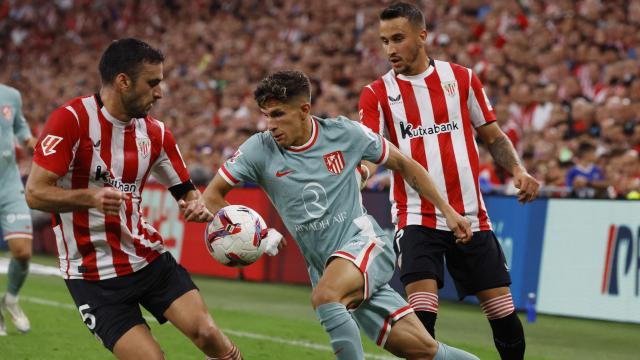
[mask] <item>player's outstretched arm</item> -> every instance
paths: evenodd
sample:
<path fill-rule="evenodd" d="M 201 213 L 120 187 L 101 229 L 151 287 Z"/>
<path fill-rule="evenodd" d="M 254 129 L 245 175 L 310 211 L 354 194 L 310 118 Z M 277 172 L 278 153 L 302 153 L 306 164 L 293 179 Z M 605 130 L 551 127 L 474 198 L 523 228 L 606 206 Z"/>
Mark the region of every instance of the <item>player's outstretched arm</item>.
<path fill-rule="evenodd" d="M 34 162 L 32 165 L 31 171 L 27 181 L 25 194 L 28 205 L 31 208 L 54 213 L 60 213 L 95 208 L 108 215 L 118 215 L 123 201 L 126 197 L 125 194 L 111 187 L 107 187 L 96 189 L 75 189 L 71 190 L 59 188 L 56 183 L 60 176 L 50 171 L 45 169 Z"/>
<path fill-rule="evenodd" d="M 446 218 L 447 225 L 461 242 L 466 242 L 470 240 L 472 235 L 470 221 L 459 214 L 443 199 L 426 169 L 414 160 L 404 155 L 392 144 L 388 144 L 390 148 L 389 151 L 389 157 L 385 165 L 388 168 L 399 173 L 413 189 L 436 206 Z"/>
<path fill-rule="evenodd" d="M 492 122 L 477 128 L 478 135 L 487 147 L 496 163 L 513 175 L 514 185 L 519 190 L 518 195 L 518 199 L 522 204 L 533 200 L 537 197 L 540 185 L 538 181 L 530 175 L 522 165 L 518 155 L 510 140 L 499 127 L 496 122 Z"/>
<path fill-rule="evenodd" d="M 216 174 L 212 181 L 210 182 L 202 195 L 204 200 L 205 205 L 210 212 L 215 214 L 219 209 L 230 204 L 224 199 L 224 198 L 228 192 L 232 190 L 233 186 L 231 185 L 221 177 L 219 173 Z"/>

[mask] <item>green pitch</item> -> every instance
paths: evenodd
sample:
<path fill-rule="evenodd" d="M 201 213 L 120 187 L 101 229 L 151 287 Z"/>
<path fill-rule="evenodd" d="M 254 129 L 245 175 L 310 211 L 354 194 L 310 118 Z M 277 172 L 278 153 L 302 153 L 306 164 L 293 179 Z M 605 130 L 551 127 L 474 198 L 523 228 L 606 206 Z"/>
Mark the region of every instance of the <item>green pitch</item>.
<path fill-rule="evenodd" d="M 332 359 L 327 337 L 316 319 L 309 302 L 310 291 L 308 287 L 263 284 L 195 277 L 216 322 L 238 344 L 246 360 Z M 9 336 L 0 338 L 0 359 L 112 359 L 111 355 L 94 339 L 81 321 L 62 279 L 54 276 L 30 275 L 22 292 L 22 306 L 32 322 L 32 332 L 18 335 L 12 324 L 8 324 Z M 637 342 L 640 337 L 640 325 L 585 320 L 546 316 L 539 316 L 538 322 L 530 325 L 523 321 L 527 338 L 527 359 L 637 359 Z M 438 339 L 474 353 L 482 359 L 498 359 L 492 343 L 491 331 L 479 308 L 475 306 L 446 302 L 441 302 L 437 331 Z M 167 359 L 202 359 L 203 357 L 189 341 L 169 324 L 160 326 L 154 321 L 148 320 L 154 334 L 165 352 Z M 363 339 L 368 359 L 392 359 L 384 352 L 367 339 Z M 6 286 L 6 274 L 0 276 L 0 293 Z M 48 258 L 38 258 L 36 262 L 54 265 L 54 261 Z"/>

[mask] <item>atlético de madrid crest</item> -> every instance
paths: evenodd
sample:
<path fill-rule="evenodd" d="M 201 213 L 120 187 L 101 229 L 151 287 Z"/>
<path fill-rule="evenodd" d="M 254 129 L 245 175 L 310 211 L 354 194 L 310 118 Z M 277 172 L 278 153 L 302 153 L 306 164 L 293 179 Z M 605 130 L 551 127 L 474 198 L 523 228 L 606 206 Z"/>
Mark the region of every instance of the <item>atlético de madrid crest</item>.
<path fill-rule="evenodd" d="M 323 156 L 324 161 L 327 168 L 332 174 L 339 175 L 343 170 L 345 165 L 343 156 L 341 151 L 337 151 L 329 153 Z"/>
<path fill-rule="evenodd" d="M 150 139 L 148 138 L 137 138 L 136 140 L 138 151 L 142 158 L 146 158 L 149 156 L 151 144 L 150 143 Z"/>
<path fill-rule="evenodd" d="M 2 107 L 1 105 L 1 111 L 4 118 L 8 121 L 12 121 L 13 119 L 13 109 L 11 106 L 7 105 L 3 105 Z"/>

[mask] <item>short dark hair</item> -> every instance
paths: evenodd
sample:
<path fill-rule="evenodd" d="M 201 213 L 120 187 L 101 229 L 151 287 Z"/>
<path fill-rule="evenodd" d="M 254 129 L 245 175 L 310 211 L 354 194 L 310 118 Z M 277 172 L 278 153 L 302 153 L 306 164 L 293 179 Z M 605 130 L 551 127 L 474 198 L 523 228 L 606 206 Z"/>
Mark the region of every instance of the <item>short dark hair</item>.
<path fill-rule="evenodd" d="M 379 20 L 390 20 L 401 17 L 406 19 L 413 25 L 422 29 L 426 28 L 425 18 L 423 13 L 417 6 L 410 4 L 402 2 L 394 2 L 386 8 L 380 13 Z"/>
<path fill-rule="evenodd" d="M 579 142 L 578 150 L 577 148 L 576 155 L 580 158 L 581 158 L 586 154 L 594 151 L 597 149 L 595 145 L 589 142 L 585 141 L 584 141 L 580 143 Z"/>
<path fill-rule="evenodd" d="M 286 70 L 273 73 L 261 80 L 254 92 L 254 99 L 262 109 L 267 101 L 274 100 L 284 103 L 287 103 L 294 98 L 305 95 L 306 99 L 310 99 L 310 80 L 303 72 L 295 70 Z"/>
<path fill-rule="evenodd" d="M 124 38 L 112 42 L 103 53 L 99 64 L 99 68 L 101 79 L 103 84 L 108 84 L 112 82 L 118 74 L 123 73 L 127 75 L 134 81 L 136 80 L 143 63 L 157 64 L 164 62 L 164 56 L 161 51 L 140 40 L 133 38 Z"/>

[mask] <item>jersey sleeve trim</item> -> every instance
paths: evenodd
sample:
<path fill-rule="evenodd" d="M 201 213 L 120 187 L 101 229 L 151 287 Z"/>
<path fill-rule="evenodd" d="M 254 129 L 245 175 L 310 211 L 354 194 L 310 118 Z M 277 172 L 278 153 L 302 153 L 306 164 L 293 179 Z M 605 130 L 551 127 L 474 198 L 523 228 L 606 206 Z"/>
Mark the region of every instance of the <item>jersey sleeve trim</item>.
<path fill-rule="evenodd" d="M 230 173 L 225 167 L 223 164 L 217 173 L 230 185 L 233 186 L 239 183 L 240 181 L 233 177 Z"/>
<path fill-rule="evenodd" d="M 389 145 L 387 144 L 387 140 L 381 136 L 380 136 L 382 143 L 382 152 L 381 156 L 376 162 L 376 164 L 380 164 L 380 165 L 384 164 L 388 160 L 389 154 Z"/>

